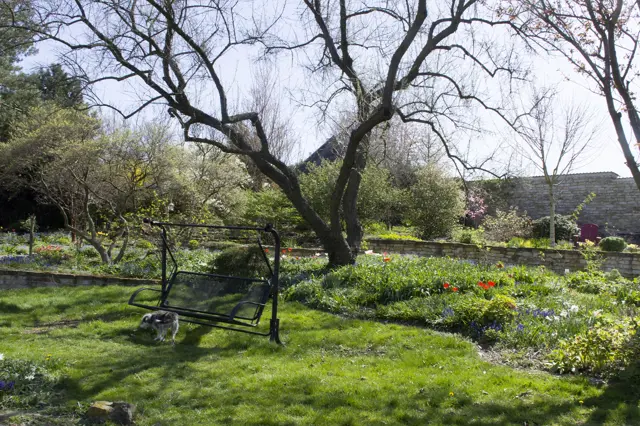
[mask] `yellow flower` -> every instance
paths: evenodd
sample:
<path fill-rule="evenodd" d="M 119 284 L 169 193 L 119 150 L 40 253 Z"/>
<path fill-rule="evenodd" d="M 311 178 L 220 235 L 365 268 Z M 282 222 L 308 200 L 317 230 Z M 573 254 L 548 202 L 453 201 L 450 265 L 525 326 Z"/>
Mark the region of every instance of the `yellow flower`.
<path fill-rule="evenodd" d="M 449 392 L 449 396 L 452 397 L 454 396 L 454 392 Z"/>
<path fill-rule="evenodd" d="M 583 405 L 581 404 L 584 404 L 584 402 L 585 401 L 581 400 L 580 399 L 579 404 Z"/>

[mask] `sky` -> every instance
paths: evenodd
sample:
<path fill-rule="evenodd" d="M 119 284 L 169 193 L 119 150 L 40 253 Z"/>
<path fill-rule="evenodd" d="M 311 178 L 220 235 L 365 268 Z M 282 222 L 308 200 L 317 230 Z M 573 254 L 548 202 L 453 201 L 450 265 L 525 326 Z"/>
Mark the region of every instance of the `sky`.
<path fill-rule="evenodd" d="M 529 58 L 534 68 L 533 74 L 538 84 L 547 85 L 557 85 L 560 91 L 559 104 L 567 105 L 571 102 L 587 106 L 593 113 L 593 122 L 599 132 L 591 148 L 580 163 L 573 169 L 572 173 L 614 172 L 623 177 L 630 176 L 605 106 L 604 99 L 590 92 L 587 88 L 589 84 L 568 65 L 563 58 L 548 58 L 536 57 Z M 287 92 L 287 87 L 301 87 L 305 77 L 298 69 L 288 66 L 285 59 L 278 68 L 277 73 L 282 99 L 286 112 L 293 117 L 294 131 L 298 136 L 300 143 L 294 159 L 304 159 L 330 137 L 330 126 L 318 126 L 314 109 L 301 107 L 299 96 Z M 228 86 L 233 87 L 232 94 L 240 99 L 252 83 L 253 77 L 251 70 L 256 67 L 245 56 L 231 54 L 226 60 L 224 73 Z M 135 105 L 132 99 L 140 88 L 122 83 L 108 82 L 97 87 L 96 91 L 104 100 L 120 106 Z M 510 147 L 513 142 L 507 134 L 486 133 L 482 135 L 476 135 L 470 143 L 472 154 L 479 157 L 499 147 Z M 62 49 L 50 42 L 37 45 L 38 53 L 23 60 L 21 67 L 27 72 L 54 62 Z M 536 175 L 541 174 L 524 159 L 521 163 L 521 173 L 527 175 Z M 146 113 L 151 117 L 155 114 L 163 114 L 165 109 L 156 109 Z M 490 119 L 496 128 L 500 127 L 494 120 Z"/>

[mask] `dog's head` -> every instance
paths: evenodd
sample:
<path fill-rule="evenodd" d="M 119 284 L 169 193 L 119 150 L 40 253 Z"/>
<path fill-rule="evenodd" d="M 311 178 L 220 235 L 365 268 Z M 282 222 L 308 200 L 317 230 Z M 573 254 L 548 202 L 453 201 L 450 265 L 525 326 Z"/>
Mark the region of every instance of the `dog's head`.
<path fill-rule="evenodd" d="M 154 322 L 153 314 L 149 313 L 150 314 L 145 314 L 142 318 L 140 325 L 140 328 L 144 329 L 149 328 L 151 328 Z"/>

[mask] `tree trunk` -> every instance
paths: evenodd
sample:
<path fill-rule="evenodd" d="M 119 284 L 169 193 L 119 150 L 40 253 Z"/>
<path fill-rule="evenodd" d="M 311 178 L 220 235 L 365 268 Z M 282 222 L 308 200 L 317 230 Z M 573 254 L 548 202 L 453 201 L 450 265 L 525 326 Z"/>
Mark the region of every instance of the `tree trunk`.
<path fill-rule="evenodd" d="M 285 180 L 270 171 L 270 167 L 265 161 L 259 158 L 254 158 L 255 163 L 262 172 L 267 176 L 273 179 L 283 191 L 301 216 L 310 226 L 316 235 L 320 240 L 323 247 L 327 253 L 330 267 L 338 267 L 355 263 L 355 257 L 350 249 L 349 245 L 343 235 L 341 229 L 334 230 L 320 217 L 310 205 L 307 200 L 303 195 L 296 176 L 292 174 Z"/>
<path fill-rule="evenodd" d="M 630 148 L 624 129 L 622 122 L 622 114 L 616 111 L 612 93 L 610 87 L 605 90 L 605 98 L 607 102 L 608 111 L 613 123 L 618 139 L 619 145 L 621 146 L 626 162 L 627 166 L 631 172 L 635 183 L 640 191 L 640 171 Z"/>
<path fill-rule="evenodd" d="M 549 220 L 550 228 L 549 235 L 550 243 L 551 247 L 555 247 L 556 243 L 555 224 L 555 204 L 553 188 L 553 182 L 549 186 L 550 208 L 550 222 Z"/>
<path fill-rule="evenodd" d="M 357 159 L 349 176 L 349 180 L 343 198 L 343 212 L 346 225 L 347 239 L 347 243 L 350 248 L 354 259 L 357 257 L 361 245 L 363 234 L 363 228 L 358 216 L 357 205 L 359 190 L 362 178 L 362 174 L 366 165 L 366 156 L 361 147 L 358 153 Z"/>
<path fill-rule="evenodd" d="M 36 216 L 32 214 L 29 218 L 29 255 L 30 257 L 33 253 L 33 248 L 35 236 L 34 237 L 36 222 Z"/>

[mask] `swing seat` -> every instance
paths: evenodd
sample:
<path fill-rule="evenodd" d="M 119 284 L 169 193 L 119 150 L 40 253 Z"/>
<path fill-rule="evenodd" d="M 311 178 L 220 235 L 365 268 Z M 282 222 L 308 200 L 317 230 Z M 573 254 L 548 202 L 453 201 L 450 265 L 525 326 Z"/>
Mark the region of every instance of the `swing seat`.
<path fill-rule="evenodd" d="M 130 305 L 152 310 L 161 309 L 178 313 L 183 321 L 189 322 L 188 317 L 198 319 L 198 324 L 209 325 L 220 323 L 251 327 L 257 326 L 272 290 L 271 280 L 266 280 L 182 271 L 178 271 L 172 275 L 165 293 L 158 289 L 148 288 L 142 288 L 133 293 L 129 301 Z M 147 302 L 150 298 L 150 292 L 154 292 L 156 302 L 151 304 Z"/>
<path fill-rule="evenodd" d="M 161 289 L 145 287 L 137 290 L 130 296 L 129 305 L 151 310 L 163 310 L 177 313 L 181 321 L 229 330 L 270 337 L 270 340 L 280 344 L 278 310 L 278 275 L 280 259 L 280 239 L 277 231 L 269 225 L 263 228 L 240 226 L 232 226 L 166 223 L 145 219 L 144 223 L 161 228 L 162 285 Z M 268 278 L 249 278 L 181 270 L 170 248 L 167 227 L 182 228 L 199 228 L 209 230 L 248 231 L 271 234 L 274 239 L 274 264 L 272 268 L 258 235 L 257 242 L 262 256 L 269 271 Z M 265 307 L 270 298 L 272 313 L 268 332 L 254 331 L 250 329 L 258 326 Z M 173 266 L 169 272 L 169 261 Z"/>

